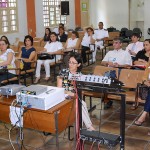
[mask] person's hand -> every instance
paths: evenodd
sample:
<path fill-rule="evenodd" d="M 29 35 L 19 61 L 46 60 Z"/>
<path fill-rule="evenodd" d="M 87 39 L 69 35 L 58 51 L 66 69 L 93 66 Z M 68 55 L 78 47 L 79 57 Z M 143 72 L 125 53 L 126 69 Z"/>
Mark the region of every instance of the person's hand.
<path fill-rule="evenodd" d="M 110 67 L 114 67 L 114 66 L 113 62 L 108 62 L 108 66 Z"/>
<path fill-rule="evenodd" d="M 119 67 L 119 64 L 118 63 L 114 63 L 114 67 Z"/>
<path fill-rule="evenodd" d="M 138 59 L 138 61 L 144 63 L 145 61 L 146 60 L 140 59 Z"/>
<path fill-rule="evenodd" d="M 143 83 L 149 87 L 150 85 L 150 81 L 146 81 Z"/>
<path fill-rule="evenodd" d="M 101 39 L 96 39 L 97 42 L 101 41 Z"/>
<path fill-rule="evenodd" d="M 130 50 L 127 51 L 131 54 L 129 55 L 132 55 L 132 51 Z"/>
<path fill-rule="evenodd" d="M 74 95 L 76 94 L 70 91 L 65 91 L 65 93 L 72 97 L 76 96 Z"/>

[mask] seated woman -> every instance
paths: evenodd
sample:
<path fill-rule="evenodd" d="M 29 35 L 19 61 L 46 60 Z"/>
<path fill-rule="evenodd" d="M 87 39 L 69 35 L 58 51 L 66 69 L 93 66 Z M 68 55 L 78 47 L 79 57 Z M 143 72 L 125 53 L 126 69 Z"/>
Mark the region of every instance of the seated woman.
<path fill-rule="evenodd" d="M 10 47 L 10 43 L 7 37 L 3 35 L 3 37 L 2 35 L 0 39 L 3 40 L 7 41 L 9 47 Z"/>
<path fill-rule="evenodd" d="M 144 49 L 140 51 L 137 53 L 133 63 L 135 66 L 141 66 L 146 67 L 147 65 L 148 60 L 149 62 L 150 50 L 150 39 L 146 39 L 144 42 Z"/>
<path fill-rule="evenodd" d="M 80 41 L 78 32 L 74 31 L 73 31 L 71 35 L 71 38 L 68 38 L 64 46 L 64 52 L 63 50 L 64 54 L 64 61 L 67 68 L 68 66 L 68 62 L 70 55 L 69 55 L 71 51 L 73 51 L 75 49 L 79 49 L 81 41 Z"/>
<path fill-rule="evenodd" d="M 74 52 L 71 56 L 70 54 L 69 64 L 69 68 L 67 69 L 63 69 L 60 73 L 60 74 L 57 79 L 57 85 L 58 87 L 62 87 L 65 88 L 66 92 L 66 94 L 68 94 L 70 96 L 74 97 L 75 95 L 75 91 L 73 86 L 72 81 L 71 81 L 67 78 L 72 75 L 79 75 L 82 73 L 80 72 L 82 68 L 82 60 L 79 54 L 75 53 Z M 86 128 L 90 130 L 95 130 L 89 117 L 87 107 L 85 102 L 83 100 L 82 102 L 82 119 L 85 124 Z"/>
<path fill-rule="evenodd" d="M 21 51 L 18 58 L 15 59 L 21 59 L 23 62 L 24 66 L 25 67 L 21 68 L 27 70 L 31 68 L 31 61 L 33 61 L 36 55 L 36 52 L 34 47 L 33 46 L 33 38 L 29 35 L 27 35 L 26 37 L 25 35 L 24 42 L 25 47 L 23 47 L 22 46 Z"/>
<path fill-rule="evenodd" d="M 0 69 L 6 68 L 10 69 L 8 68 L 16 68 L 15 63 L 15 59 L 14 52 L 13 50 L 9 48 L 9 44 L 8 41 L 4 40 L 0 40 L 0 52 L 1 50 L 0 57 Z M 0 77 L 0 83 L 4 80 L 14 77 L 15 77 L 16 72 L 14 71 L 16 70 L 8 70 L 8 74 L 1 74 Z"/>
<path fill-rule="evenodd" d="M 68 37 L 68 36 L 65 32 L 64 27 L 59 27 L 59 31 L 58 38 L 60 42 L 66 42 Z"/>
<path fill-rule="evenodd" d="M 90 50 L 90 46 L 88 45 L 92 44 L 96 44 L 95 43 L 96 38 L 94 34 L 94 30 L 90 27 L 89 27 L 86 29 L 87 35 L 86 32 L 83 38 L 81 43 L 82 47 L 82 52 L 81 53 L 83 61 L 83 63 L 86 63 L 87 62 L 86 55 L 86 51 L 89 50 Z"/>
<path fill-rule="evenodd" d="M 62 48 L 62 43 L 58 41 L 57 34 L 54 32 L 52 32 L 50 36 L 50 41 L 48 42 L 47 43 L 44 48 L 45 49 L 39 52 L 40 53 L 47 53 L 53 55 L 53 54 L 57 54 L 61 53 L 63 46 Z M 34 83 L 39 83 L 37 82 L 41 79 L 40 78 L 41 65 L 44 64 L 46 75 L 45 80 L 48 81 L 50 77 L 50 63 L 55 62 L 55 59 L 53 59 L 39 60 L 38 58 L 37 62 L 36 73 L 35 77 L 36 75 L 36 79 Z M 56 61 L 60 59 L 62 57 L 59 55 L 56 56 Z"/>
<path fill-rule="evenodd" d="M 80 41 L 78 32 L 74 31 L 73 31 L 71 35 L 71 38 L 68 38 L 64 46 L 65 51 L 64 49 L 65 52 L 72 51 L 74 49 L 78 49 L 80 45 Z"/>
<path fill-rule="evenodd" d="M 146 117 L 148 114 L 149 112 L 150 114 L 150 91 L 149 89 L 148 95 L 146 101 L 144 105 L 144 110 L 142 114 L 137 121 L 136 120 L 134 124 L 138 126 L 141 126 L 144 121 L 145 121 Z M 149 74 L 150 68 L 149 69 L 150 65 L 147 65 L 146 69 L 144 73 L 143 79 L 143 83 L 149 87 L 150 87 L 150 78 Z"/>
<path fill-rule="evenodd" d="M 45 34 L 43 40 L 45 41 L 43 42 L 48 42 L 50 38 L 51 31 L 50 28 L 47 27 L 45 30 Z"/>

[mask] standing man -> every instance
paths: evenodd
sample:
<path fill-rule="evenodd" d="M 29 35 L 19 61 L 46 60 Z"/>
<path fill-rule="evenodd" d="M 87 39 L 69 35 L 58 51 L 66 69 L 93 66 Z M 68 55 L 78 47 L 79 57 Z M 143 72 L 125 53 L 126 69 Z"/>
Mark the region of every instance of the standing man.
<path fill-rule="evenodd" d="M 94 31 L 96 38 L 96 43 L 95 41 L 96 47 L 96 48 L 94 52 L 93 53 L 93 59 L 95 62 L 96 58 L 95 60 L 96 55 L 96 51 L 98 47 L 100 49 L 104 47 L 104 40 L 106 40 L 109 36 L 108 31 L 107 30 L 103 28 L 103 22 L 99 22 L 98 27 L 99 25 L 99 29 Z"/>

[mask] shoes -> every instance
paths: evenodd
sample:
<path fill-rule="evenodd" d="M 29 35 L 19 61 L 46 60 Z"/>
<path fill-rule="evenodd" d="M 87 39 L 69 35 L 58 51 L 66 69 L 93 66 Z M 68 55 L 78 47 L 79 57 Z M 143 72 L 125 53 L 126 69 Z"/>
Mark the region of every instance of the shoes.
<path fill-rule="evenodd" d="M 92 125 L 86 130 L 91 131 L 95 131 L 95 129 Z"/>
<path fill-rule="evenodd" d="M 105 104 L 104 109 L 108 109 L 112 106 L 113 102 L 113 101 L 110 100 L 110 101 Z"/>
<path fill-rule="evenodd" d="M 34 84 L 36 84 L 40 81 L 40 77 L 37 77 L 34 82 Z"/>
<path fill-rule="evenodd" d="M 144 121 L 142 122 L 137 120 L 137 121 L 134 122 L 134 125 L 141 126 L 143 126 L 141 125 L 145 122 Z"/>
<path fill-rule="evenodd" d="M 131 107 L 131 110 L 134 110 L 138 108 L 138 105 L 133 104 Z"/>
<path fill-rule="evenodd" d="M 43 79 L 46 81 L 49 81 L 50 79 L 51 78 L 47 77 Z"/>

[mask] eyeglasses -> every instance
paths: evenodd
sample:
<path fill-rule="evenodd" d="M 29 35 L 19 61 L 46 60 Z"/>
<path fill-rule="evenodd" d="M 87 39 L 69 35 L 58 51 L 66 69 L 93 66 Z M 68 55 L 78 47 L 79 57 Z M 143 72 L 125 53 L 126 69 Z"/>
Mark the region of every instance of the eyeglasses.
<path fill-rule="evenodd" d="M 0 45 L 1 46 L 3 46 L 7 44 L 3 43 L 1 44 Z"/>
<path fill-rule="evenodd" d="M 69 61 L 68 63 L 74 65 L 79 64 L 74 62 Z"/>

